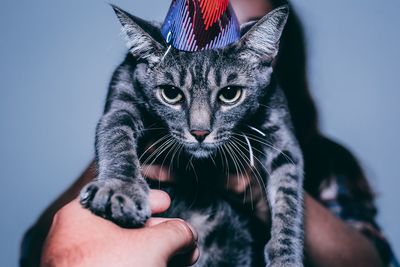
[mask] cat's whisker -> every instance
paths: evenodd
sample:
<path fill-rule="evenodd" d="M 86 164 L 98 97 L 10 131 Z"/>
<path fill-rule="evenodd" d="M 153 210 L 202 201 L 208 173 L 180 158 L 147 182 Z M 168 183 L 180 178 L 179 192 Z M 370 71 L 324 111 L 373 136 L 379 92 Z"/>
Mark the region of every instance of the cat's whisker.
<path fill-rule="evenodd" d="M 253 151 L 252 147 L 248 138 L 244 133 L 243 136 L 245 139 L 249 149 L 248 151 L 249 151 L 250 164 L 253 168 L 254 166 L 254 160 Z"/>
<path fill-rule="evenodd" d="M 168 149 L 172 146 L 173 146 L 173 145 L 175 141 L 173 138 L 172 138 L 167 141 L 166 140 L 166 145 L 164 145 L 164 147 L 158 152 L 156 156 L 153 160 L 150 165 L 153 165 L 154 163 L 158 158 L 159 157 Z M 164 159 L 165 161 L 165 156 Z"/>
<path fill-rule="evenodd" d="M 171 138 L 164 147 L 156 156 L 153 160 L 150 165 L 153 165 L 154 163 L 158 158 L 160 156 L 168 149 L 172 146 L 173 146 L 175 140 L 172 138 Z M 158 176 L 159 188 L 161 188 L 161 181 L 159 177 Z M 160 168 L 161 169 L 162 169 L 164 162 L 168 154 L 167 155 L 164 158 L 164 159 Z M 171 151 L 167 152 L 169 153 Z"/>
<path fill-rule="evenodd" d="M 162 169 L 166 160 L 171 152 L 173 153 L 173 152 L 179 144 L 179 142 L 178 144 L 174 138 L 172 144 L 172 145 L 167 148 L 169 149 L 167 153 L 163 158 L 163 162 L 162 160 L 161 166 L 160 168 Z M 173 157 L 170 161 L 169 166 L 169 170 L 168 175 L 170 175 L 170 169 L 171 163 L 173 159 Z"/>
<path fill-rule="evenodd" d="M 239 145 L 244 149 L 246 149 L 247 142 L 246 144 L 243 140 L 242 140 L 234 136 L 231 137 L 236 140 L 238 142 L 242 144 L 243 145 Z M 270 173 L 269 172 L 257 157 L 254 157 L 261 165 L 263 168 L 267 173 L 270 177 Z M 259 150 L 259 149 L 253 147 L 254 150 L 258 153 L 266 157 L 268 156 L 264 153 L 265 152 Z M 280 152 L 278 153 L 282 153 L 289 162 L 290 164 L 294 165 L 294 163 L 284 152 Z M 238 135 L 237 133 L 236 135 Z M 255 139 L 254 141 L 256 141 Z"/>
<path fill-rule="evenodd" d="M 249 133 L 245 133 L 248 137 L 248 138 L 261 143 L 275 150 L 278 150 L 278 152 L 280 151 L 279 149 L 273 146 L 273 144 L 264 138 L 261 138 L 260 136 Z M 240 136 L 240 134 L 234 133 L 236 135 Z M 243 134 L 243 132 L 240 133 Z"/>
<path fill-rule="evenodd" d="M 244 156 L 244 161 L 245 161 L 252 172 L 255 176 L 257 182 L 261 189 L 261 190 L 265 192 L 266 188 L 266 185 L 263 179 L 262 180 L 262 176 L 260 173 L 257 168 L 255 168 L 248 163 L 248 159 L 246 155 L 242 153 L 241 154 L 243 158 Z M 243 141 L 237 138 L 234 138 L 233 141 L 236 145 L 241 147 L 242 149 L 247 150 L 247 148 L 236 141 L 244 142 Z M 254 157 L 259 161 L 258 158 Z M 238 147 L 237 149 L 240 151 Z"/>
<path fill-rule="evenodd" d="M 194 156 L 192 156 L 189 161 L 189 163 L 194 173 L 196 184 L 196 191 L 194 196 L 193 199 L 192 203 L 189 205 L 188 206 L 186 209 L 191 209 L 193 205 L 194 205 L 197 198 L 197 197 L 199 190 L 198 191 L 199 178 L 196 171 L 192 161 L 193 157 Z"/>
<path fill-rule="evenodd" d="M 155 130 L 167 130 L 167 128 L 165 127 L 152 127 L 157 125 L 158 124 L 156 122 L 149 125 L 149 126 L 139 131 Z"/>
<path fill-rule="evenodd" d="M 233 162 L 236 173 L 237 178 L 239 174 L 238 173 L 238 167 L 237 167 L 235 159 L 233 155 L 231 154 L 233 153 L 230 148 L 228 144 L 226 142 L 225 147 L 226 151 L 228 155 L 232 161 Z M 230 188 L 228 187 L 230 183 L 230 173 L 228 173 L 228 177 L 227 188 L 228 189 Z"/>
<path fill-rule="evenodd" d="M 268 109 L 271 109 L 272 111 L 273 107 L 260 103 L 257 104 L 261 106 L 262 106 Z"/>
<path fill-rule="evenodd" d="M 194 173 L 196 181 L 196 185 L 200 184 L 199 183 L 198 175 L 192 161 L 193 160 L 193 156 L 191 156 L 191 158 L 189 160 L 190 167 L 191 167 Z"/>
<path fill-rule="evenodd" d="M 229 169 L 229 162 L 228 157 L 232 158 L 232 156 L 231 156 L 229 151 L 226 145 L 225 143 L 221 148 L 224 150 L 222 150 L 225 156 L 226 162 L 228 167 L 227 172 L 227 183 L 226 185 L 227 189 L 229 188 L 230 180 L 230 173 L 231 173 Z M 232 160 L 233 162 L 233 159 Z"/>
<path fill-rule="evenodd" d="M 237 165 L 237 171 L 239 168 L 239 172 L 237 172 L 238 178 L 238 179 L 240 178 L 244 179 L 244 175 L 242 171 L 242 167 L 244 172 L 245 170 L 245 168 L 236 154 L 235 149 L 232 148 L 230 140 L 227 145 L 227 146 L 230 150 L 232 153 L 233 160 L 235 165 Z M 243 201 L 245 204 L 246 196 L 246 189 L 244 192 L 244 196 Z M 252 192 L 250 188 L 250 198 L 252 198 Z M 252 204 L 252 208 L 253 210 L 253 206 Z"/>
<path fill-rule="evenodd" d="M 229 176 L 230 172 L 229 171 L 229 164 L 227 156 L 225 152 L 225 149 L 223 144 L 221 147 L 222 157 L 221 161 L 225 160 L 226 165 L 225 172 L 226 170 L 227 182 L 226 187 L 228 187 L 230 179 Z"/>
<path fill-rule="evenodd" d="M 247 125 L 250 129 L 260 134 L 261 136 L 266 137 L 266 134 L 257 128 L 250 125 Z"/>
<path fill-rule="evenodd" d="M 247 147 L 247 143 L 239 138 L 232 136 L 232 139 L 236 140 L 237 143 L 235 144 L 239 145 L 242 148 L 248 152 Z M 268 175 L 270 175 L 269 171 L 266 168 L 263 163 L 259 160 L 257 156 L 253 155 L 255 160 L 259 163 L 260 163 L 261 167 L 266 171 Z M 266 157 L 267 157 L 267 155 L 261 151 L 253 147 L 253 149 L 262 155 Z"/>
<path fill-rule="evenodd" d="M 234 139 L 241 143 L 245 147 L 247 146 L 247 142 L 244 141 L 237 137 L 233 136 L 232 135 L 232 139 Z M 263 155 L 263 156 L 267 157 L 267 156 L 264 152 L 260 150 L 255 147 L 252 146 L 253 151 L 255 151 L 259 154 Z M 254 152 L 253 155 L 254 157 Z"/>
<path fill-rule="evenodd" d="M 231 140 L 231 144 L 233 149 L 236 151 L 238 156 L 248 165 L 250 169 L 254 174 L 253 168 L 254 166 L 249 165 L 248 160 L 249 160 L 236 145 L 235 141 L 233 140 Z M 253 199 L 253 195 L 250 178 L 245 167 L 245 166 L 242 165 L 245 170 L 246 176 L 248 182 L 250 194 L 250 199 L 252 200 Z M 251 205 L 252 209 L 254 209 L 253 203 L 251 200 Z M 258 182 L 257 176 L 256 179 Z M 243 179 L 245 179 L 244 177 Z M 245 191 L 246 193 L 246 190 Z"/>
<path fill-rule="evenodd" d="M 184 145 L 182 144 L 179 150 L 177 157 L 177 166 L 179 169 L 180 165 L 180 157 L 181 153 L 184 149 Z"/>
<path fill-rule="evenodd" d="M 267 141 L 263 139 L 260 139 L 260 137 L 250 134 L 245 134 L 247 135 L 249 139 L 264 145 L 270 148 L 283 155 L 292 165 L 296 165 L 290 157 L 281 150 L 276 147 Z M 235 135 L 239 135 L 239 136 L 241 135 L 237 134 Z"/>
<path fill-rule="evenodd" d="M 259 157 L 254 156 L 254 158 L 260 165 L 265 171 L 268 175 L 268 176 L 272 176 L 271 175 L 269 171 L 264 165 L 262 161 L 257 158 Z M 247 144 L 243 141 L 237 138 L 234 139 L 237 140 L 237 141 L 243 143 L 241 144 L 245 144 L 240 146 L 245 150 L 247 149 L 245 145 Z M 265 184 L 263 185 L 265 186 Z M 267 187 L 263 187 L 265 188 Z"/>
<path fill-rule="evenodd" d="M 155 146 L 159 143 L 166 139 L 167 138 L 171 136 L 167 135 L 169 134 L 165 135 L 151 145 L 139 156 L 139 162 L 145 154 Z"/>
<path fill-rule="evenodd" d="M 147 157 L 145 161 L 142 164 L 142 166 L 151 166 L 154 163 L 155 159 L 154 160 L 151 159 L 154 157 L 169 143 L 169 139 L 167 139 L 167 140 L 154 150 L 149 157 Z M 152 164 L 147 164 L 151 161 L 149 160 L 152 160 L 151 163 Z M 145 167 L 147 168 L 149 167 Z"/>
<path fill-rule="evenodd" d="M 152 145 L 152 147 L 156 146 L 157 145 L 161 142 L 162 142 L 161 145 L 156 147 L 154 151 L 152 151 L 150 155 L 146 157 L 145 161 L 141 164 L 144 165 L 146 165 L 151 158 L 156 154 L 157 154 L 160 149 L 171 139 L 171 136 L 169 135 L 167 135 L 165 136 L 157 141 L 157 142 Z M 142 156 L 146 155 L 144 154 L 138 159 L 141 160 Z"/>
<path fill-rule="evenodd" d="M 214 159 L 213 155 L 209 155 L 211 156 L 208 158 L 210 158 L 214 165 L 214 166 L 218 166 L 217 165 Z"/>
<path fill-rule="evenodd" d="M 153 131 L 162 130 L 166 130 L 166 128 L 159 127 L 157 128 L 148 128 L 137 131 L 137 132 L 141 133 L 142 132 Z"/>
<path fill-rule="evenodd" d="M 193 156 L 194 155 L 191 155 L 189 160 L 187 161 L 186 168 L 185 166 L 186 171 L 189 171 L 191 166 L 190 165 L 190 161 L 192 160 Z"/>
<path fill-rule="evenodd" d="M 147 163 L 148 163 L 153 156 L 155 156 L 155 157 L 148 166 L 149 165 L 153 165 L 154 163 L 157 159 L 163 152 L 166 148 L 168 148 L 172 141 L 173 141 L 172 137 L 168 136 L 170 137 L 168 139 L 164 141 L 164 143 L 160 145 L 157 149 L 153 151 L 151 155 L 147 158 L 143 164 L 143 165 L 147 165 Z"/>
<path fill-rule="evenodd" d="M 167 56 L 170 51 L 172 47 L 172 45 L 169 45 L 166 51 L 162 57 L 159 64 L 161 64 L 164 60 L 166 56 Z"/>
<path fill-rule="evenodd" d="M 217 146 L 217 152 L 219 156 L 221 163 L 223 172 L 226 172 L 227 168 L 227 166 L 225 164 L 225 160 L 223 152 L 221 147 L 219 146 Z"/>
<path fill-rule="evenodd" d="M 168 145 L 168 141 L 167 141 L 164 143 L 159 147 L 143 162 L 142 166 L 149 166 L 153 165 L 153 164 L 156 159 L 155 159 L 149 164 L 147 164 L 153 156 L 158 154 L 159 150 L 160 152 L 162 148 Z M 149 167 L 145 167 L 144 172 L 146 172 L 146 168 L 147 168 Z M 161 186 L 159 182 L 159 187 Z"/>
<path fill-rule="evenodd" d="M 245 176 L 241 170 L 240 173 L 240 178 L 244 180 L 246 176 L 248 178 L 246 169 L 245 167 L 241 161 L 238 154 L 235 152 L 237 152 L 232 142 L 229 142 L 232 150 L 237 162 L 238 162 L 239 168 L 242 168 L 246 174 Z M 247 192 L 248 191 L 244 190 L 243 199 L 243 203 L 245 203 L 246 199 Z M 250 187 L 250 198 L 252 198 L 252 191 Z M 251 205 L 252 207 L 253 210 L 253 205 Z M 245 181 L 244 181 L 245 183 L 247 182 Z"/>
<path fill-rule="evenodd" d="M 225 166 L 222 155 L 220 146 L 217 146 L 217 155 L 219 158 L 220 159 L 223 171 L 225 171 Z"/>
<path fill-rule="evenodd" d="M 236 159 L 233 154 L 233 152 L 229 145 L 229 143 L 228 143 L 226 145 L 225 144 L 226 150 L 228 154 L 232 160 L 232 162 L 233 162 L 237 177 L 239 175 L 238 166 L 236 160 Z"/>
<path fill-rule="evenodd" d="M 168 171 L 168 175 L 170 178 L 171 174 L 171 165 L 173 169 L 173 166 L 174 158 L 177 153 L 179 150 L 183 145 L 180 143 L 176 142 L 176 145 L 171 157 L 171 159 L 169 163 Z"/>

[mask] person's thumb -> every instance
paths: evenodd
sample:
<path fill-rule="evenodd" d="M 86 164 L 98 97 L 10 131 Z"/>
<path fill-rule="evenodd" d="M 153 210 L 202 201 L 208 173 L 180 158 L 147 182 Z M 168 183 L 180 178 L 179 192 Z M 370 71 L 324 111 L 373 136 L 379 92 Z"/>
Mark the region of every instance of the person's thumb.
<path fill-rule="evenodd" d="M 158 250 L 159 255 L 163 257 L 164 260 L 168 262 L 172 257 L 178 254 L 182 254 L 187 253 L 192 251 L 196 248 L 198 236 L 194 228 L 182 220 L 177 219 L 173 219 L 161 223 L 151 227 L 152 230 L 149 237 L 154 245 L 154 248 Z"/>

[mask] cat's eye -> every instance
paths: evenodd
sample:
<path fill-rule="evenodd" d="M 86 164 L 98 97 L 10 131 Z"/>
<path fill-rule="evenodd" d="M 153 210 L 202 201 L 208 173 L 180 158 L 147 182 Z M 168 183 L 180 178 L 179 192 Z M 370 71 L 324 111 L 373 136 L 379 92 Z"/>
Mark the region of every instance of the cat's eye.
<path fill-rule="evenodd" d="M 180 103 L 183 99 L 183 94 L 181 90 L 173 86 L 167 85 L 165 85 L 160 87 L 160 94 L 162 99 L 167 103 L 173 105 Z"/>
<path fill-rule="evenodd" d="M 218 98 L 221 103 L 228 105 L 232 105 L 236 103 L 240 100 L 242 93 L 242 88 L 237 86 L 228 86 L 222 89 L 221 89 L 218 95 Z"/>

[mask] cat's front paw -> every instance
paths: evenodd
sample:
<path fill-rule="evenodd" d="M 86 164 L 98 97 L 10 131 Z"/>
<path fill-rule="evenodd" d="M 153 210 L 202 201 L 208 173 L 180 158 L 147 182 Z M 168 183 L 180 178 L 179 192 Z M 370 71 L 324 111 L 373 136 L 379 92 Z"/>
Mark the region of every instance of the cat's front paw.
<path fill-rule="evenodd" d="M 137 181 L 133 182 L 128 182 L 117 179 L 105 179 L 103 180 L 95 180 L 86 185 L 82 190 L 80 196 L 80 201 L 82 205 L 98 215 L 108 219 L 124 227 L 139 227 L 144 225 L 147 220 L 151 215 L 151 211 L 148 198 L 148 187 L 145 182 L 141 183 Z"/>

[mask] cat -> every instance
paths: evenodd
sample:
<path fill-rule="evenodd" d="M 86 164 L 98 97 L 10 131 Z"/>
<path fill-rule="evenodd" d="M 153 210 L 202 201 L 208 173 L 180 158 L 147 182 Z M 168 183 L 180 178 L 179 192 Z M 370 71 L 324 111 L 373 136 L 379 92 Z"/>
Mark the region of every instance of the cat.
<path fill-rule="evenodd" d="M 161 216 L 179 217 L 191 223 L 198 231 L 201 256 L 195 266 L 258 266 L 256 259 L 259 252 L 263 255 L 262 266 L 303 266 L 303 157 L 294 133 L 284 93 L 275 80 L 273 73 L 273 63 L 278 53 L 279 40 L 287 20 L 289 11 L 287 6 L 276 8 L 257 22 L 241 26 L 241 39 L 227 47 L 190 53 L 168 48 L 161 35 L 159 26 L 131 15 L 117 7 L 113 6 L 127 39 L 129 53 L 113 75 L 110 85 L 104 112 L 97 126 L 95 146 L 98 176 L 82 189 L 80 196 L 81 204 L 96 214 L 104 217 L 124 227 L 141 227 L 151 215 L 148 197 L 150 187 L 162 188 L 172 195 L 173 202 L 169 210 Z M 264 249 L 257 249 L 257 236 L 252 229 L 252 219 L 246 210 L 226 197 L 224 183 L 230 172 L 245 173 L 249 170 L 265 194 L 271 217 L 271 229 L 263 229 L 261 235 L 270 237 Z M 141 164 L 157 162 L 169 166 L 176 178 L 175 185 L 165 185 L 145 180 L 141 173 Z"/>

